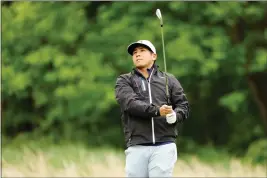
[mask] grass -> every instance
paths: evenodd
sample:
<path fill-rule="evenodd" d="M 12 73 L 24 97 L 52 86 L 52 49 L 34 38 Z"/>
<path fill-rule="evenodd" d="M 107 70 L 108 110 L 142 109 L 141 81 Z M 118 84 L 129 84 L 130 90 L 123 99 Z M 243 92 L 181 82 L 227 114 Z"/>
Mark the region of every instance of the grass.
<path fill-rule="evenodd" d="M 107 148 L 87 148 L 79 144 L 49 145 L 34 145 L 34 141 L 27 144 L 23 144 L 19 146 L 11 145 L 5 146 L 2 151 L 2 173 L 3 177 L 124 177 L 124 154 L 123 150 L 115 150 Z M 266 177 L 266 167 L 262 166 L 254 166 L 246 164 L 236 158 L 226 159 L 222 162 L 214 162 L 210 163 L 201 161 L 197 156 L 193 155 L 181 156 L 176 164 L 174 171 L 174 177 L 208 177 L 206 176 L 214 177 Z"/>

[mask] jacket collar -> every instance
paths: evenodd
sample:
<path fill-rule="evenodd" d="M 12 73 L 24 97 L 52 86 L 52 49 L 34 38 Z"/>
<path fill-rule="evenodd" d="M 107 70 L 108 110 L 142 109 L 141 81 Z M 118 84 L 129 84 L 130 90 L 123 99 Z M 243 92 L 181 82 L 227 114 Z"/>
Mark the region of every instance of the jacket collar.
<path fill-rule="evenodd" d="M 158 65 L 154 63 L 151 68 L 149 68 L 147 69 L 149 73 L 149 75 L 152 71 L 153 70 L 154 71 L 153 74 L 156 74 L 158 70 L 159 66 Z M 142 74 L 136 69 L 138 68 L 133 68 L 132 70 L 132 74 L 136 74 L 142 76 Z"/>

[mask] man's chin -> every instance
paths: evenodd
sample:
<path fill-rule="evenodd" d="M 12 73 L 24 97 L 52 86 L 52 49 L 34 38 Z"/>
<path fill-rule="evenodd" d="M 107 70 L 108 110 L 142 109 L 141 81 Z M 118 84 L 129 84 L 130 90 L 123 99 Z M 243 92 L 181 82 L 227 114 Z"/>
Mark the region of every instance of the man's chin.
<path fill-rule="evenodd" d="M 145 66 L 143 65 L 137 65 L 136 68 L 141 69 L 145 68 Z"/>

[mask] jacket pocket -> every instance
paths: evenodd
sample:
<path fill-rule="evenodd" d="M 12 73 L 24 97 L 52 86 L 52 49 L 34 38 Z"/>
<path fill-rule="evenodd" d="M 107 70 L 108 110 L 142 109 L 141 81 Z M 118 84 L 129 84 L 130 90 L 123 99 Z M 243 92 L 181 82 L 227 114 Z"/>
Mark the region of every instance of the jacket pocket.
<path fill-rule="evenodd" d="M 139 99 L 144 100 L 148 97 L 148 88 L 145 80 L 140 78 L 140 79 L 133 78 L 133 89 L 135 93 L 139 96 Z"/>
<path fill-rule="evenodd" d="M 175 137 L 177 136 L 176 125 L 177 124 L 168 124 L 165 117 L 159 116 L 154 119 L 155 123 L 155 127 L 156 135 L 161 138 L 162 137 Z"/>

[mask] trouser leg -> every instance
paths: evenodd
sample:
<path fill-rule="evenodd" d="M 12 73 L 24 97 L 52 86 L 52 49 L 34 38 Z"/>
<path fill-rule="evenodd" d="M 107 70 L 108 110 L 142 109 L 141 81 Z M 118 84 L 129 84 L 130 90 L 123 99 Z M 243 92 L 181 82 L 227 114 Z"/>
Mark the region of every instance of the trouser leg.
<path fill-rule="evenodd" d="M 151 157 L 150 157 L 148 166 L 149 172 L 149 177 L 172 177 L 172 175 L 175 164 L 177 160 L 177 150 L 175 142 L 170 144 L 168 144 L 154 147 Z"/>
<path fill-rule="evenodd" d="M 127 177 L 148 177 L 148 164 L 149 152 L 149 147 L 143 146 L 133 146 L 131 147 L 130 147 L 125 150 L 126 160 L 125 172 Z"/>

